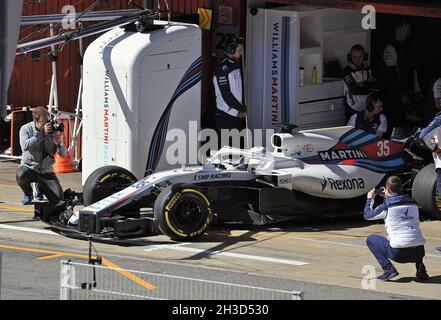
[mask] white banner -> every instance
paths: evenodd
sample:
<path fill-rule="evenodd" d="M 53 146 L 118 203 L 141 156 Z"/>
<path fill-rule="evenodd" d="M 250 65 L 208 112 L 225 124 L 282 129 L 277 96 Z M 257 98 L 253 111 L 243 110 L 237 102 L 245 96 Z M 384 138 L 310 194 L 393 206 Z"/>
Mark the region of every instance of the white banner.
<path fill-rule="evenodd" d="M 15 53 L 17 46 L 18 38 L 20 27 L 20 21 L 22 9 L 22 0 L 2 0 L 0 3 L 0 79 L 0 115 L 2 119 L 6 116 L 7 92 L 12 71 L 15 59 Z"/>
<path fill-rule="evenodd" d="M 265 85 L 264 118 L 264 128 L 268 128 L 275 129 L 278 125 L 292 123 L 294 114 L 291 105 L 291 100 L 295 95 L 296 85 L 291 83 L 292 76 L 291 73 L 296 71 L 291 69 L 291 38 L 292 18 L 276 15 L 270 15 L 267 17 L 266 40 L 266 59 L 265 63 L 266 73 Z"/>

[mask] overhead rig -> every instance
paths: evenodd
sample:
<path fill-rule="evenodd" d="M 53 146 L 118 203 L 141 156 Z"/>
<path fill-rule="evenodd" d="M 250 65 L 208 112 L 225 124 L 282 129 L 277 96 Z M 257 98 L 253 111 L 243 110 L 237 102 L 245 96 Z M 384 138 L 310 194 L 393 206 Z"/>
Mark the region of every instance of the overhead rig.
<path fill-rule="evenodd" d="M 54 46 L 62 45 L 57 51 L 61 51 L 67 43 L 104 32 L 108 30 L 126 25 L 131 23 L 140 22 L 144 25 L 155 19 L 161 20 L 162 14 L 167 14 L 169 23 L 171 18 L 171 12 L 167 1 L 165 1 L 167 10 L 162 12 L 159 0 L 157 10 L 147 9 L 138 6 L 131 0 L 127 2 L 139 10 L 103 11 L 91 11 L 106 0 L 97 0 L 83 12 L 75 14 L 75 20 L 70 23 L 73 24 L 79 22 L 80 27 L 76 30 L 72 31 L 64 31 L 57 35 L 50 36 L 50 37 L 28 42 L 18 44 L 16 55 L 26 54 L 35 51 Z M 22 17 L 21 25 L 40 24 L 50 24 L 49 28 L 53 28 L 54 24 L 60 24 L 67 16 L 63 14 L 55 14 L 55 15 Z M 91 21 L 106 21 L 84 28 L 82 22 L 89 22 Z"/>

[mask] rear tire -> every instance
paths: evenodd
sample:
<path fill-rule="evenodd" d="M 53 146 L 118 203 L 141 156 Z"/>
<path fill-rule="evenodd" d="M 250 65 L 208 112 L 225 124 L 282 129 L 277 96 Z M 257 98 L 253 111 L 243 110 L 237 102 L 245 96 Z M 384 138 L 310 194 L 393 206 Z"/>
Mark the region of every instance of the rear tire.
<path fill-rule="evenodd" d="M 155 201 L 154 210 L 154 216 L 160 230 L 164 234 L 176 241 L 190 241 L 202 236 L 212 221 L 212 215 L 211 204 L 207 197 L 202 192 L 192 185 L 172 185 L 163 190 Z"/>
<path fill-rule="evenodd" d="M 439 203 L 439 196 L 436 190 L 436 182 L 437 176 L 436 172 L 435 165 L 432 163 L 421 170 L 417 175 L 414 180 L 412 190 L 412 196 L 422 208 L 425 213 L 431 217 L 436 219 L 441 220 L 441 207 Z"/>
<path fill-rule="evenodd" d="M 83 191 L 83 200 L 85 206 L 89 206 L 118 192 L 130 186 L 139 180 L 129 171 L 123 168 L 115 166 L 107 166 L 96 169 L 88 178 L 85 183 Z"/>

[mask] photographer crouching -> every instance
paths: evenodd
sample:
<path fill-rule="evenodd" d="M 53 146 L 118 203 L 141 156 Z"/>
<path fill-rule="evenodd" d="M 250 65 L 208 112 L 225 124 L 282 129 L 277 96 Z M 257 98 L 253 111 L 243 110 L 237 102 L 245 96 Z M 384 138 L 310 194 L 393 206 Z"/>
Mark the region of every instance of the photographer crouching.
<path fill-rule="evenodd" d="M 424 281 L 429 279 L 423 260 L 425 253 L 425 240 L 420 229 L 419 208 L 417 204 L 411 197 L 407 196 L 402 193 L 402 182 L 400 178 L 396 176 L 391 176 L 386 183 L 386 188 L 379 189 L 375 189 L 368 193 L 364 214 L 365 220 L 377 220 L 384 219 L 388 238 L 377 235 L 370 235 L 367 240 L 367 245 L 383 269 L 384 274 L 378 277 L 378 280 L 387 281 L 399 275 L 397 270 L 390 260 L 400 263 L 416 263 L 416 276 L 418 280 Z M 378 195 L 384 197 L 386 201 L 374 209 L 374 198 Z"/>
<path fill-rule="evenodd" d="M 25 194 L 21 204 L 26 205 L 31 204 L 33 199 L 33 191 L 31 185 L 34 182 L 38 184 L 41 191 L 51 203 L 56 203 L 64 199 L 63 190 L 59 181 L 54 172 L 53 166 L 55 162 L 54 157 L 56 153 L 62 157 L 67 156 L 67 150 L 62 141 L 63 125 L 50 121 L 50 116 L 48 111 L 42 107 L 37 107 L 32 110 L 33 121 L 23 126 L 20 131 L 20 143 L 22 150 L 22 157 L 21 164 L 17 170 L 16 175 L 16 179 L 18 184 Z"/>

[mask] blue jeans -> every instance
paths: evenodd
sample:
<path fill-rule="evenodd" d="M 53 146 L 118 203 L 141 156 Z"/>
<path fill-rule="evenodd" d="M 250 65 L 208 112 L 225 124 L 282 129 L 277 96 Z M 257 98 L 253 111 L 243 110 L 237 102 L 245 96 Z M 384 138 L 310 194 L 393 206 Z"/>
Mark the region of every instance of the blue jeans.
<path fill-rule="evenodd" d="M 411 248 L 406 248 L 396 249 L 391 247 L 389 241 L 384 237 L 376 235 L 370 235 L 367 240 L 367 245 L 370 250 L 377 260 L 384 271 L 389 271 L 392 267 L 390 260 L 394 261 L 398 263 L 414 263 L 418 264 L 421 263 L 425 255 L 425 251 L 424 246 L 420 246 Z"/>
<path fill-rule="evenodd" d="M 55 203 L 59 202 L 64 200 L 64 193 L 61 185 L 58 179 L 54 173 L 40 174 L 33 170 L 25 166 L 21 165 L 18 169 L 16 173 L 16 179 L 18 184 L 26 196 L 27 195 L 32 197 L 32 191 L 31 183 L 34 182 L 38 183 L 40 190 L 47 198 L 50 202 Z"/>

